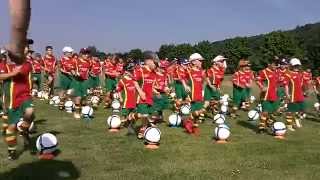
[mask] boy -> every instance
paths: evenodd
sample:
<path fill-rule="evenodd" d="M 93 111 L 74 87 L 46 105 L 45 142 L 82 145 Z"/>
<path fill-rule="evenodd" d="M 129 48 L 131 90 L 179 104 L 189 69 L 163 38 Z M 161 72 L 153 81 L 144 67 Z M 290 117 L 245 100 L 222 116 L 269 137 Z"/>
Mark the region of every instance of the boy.
<path fill-rule="evenodd" d="M 44 89 L 47 93 L 48 91 L 49 96 L 52 97 L 54 93 L 54 82 L 56 70 L 56 59 L 54 55 L 53 54 L 53 48 L 52 46 L 48 46 L 44 49 L 46 49 L 46 53 L 44 57 L 43 56 L 43 61 L 44 77 L 46 82 L 45 83 Z"/>
<path fill-rule="evenodd" d="M 107 58 L 108 59 L 104 62 L 105 76 L 105 86 L 106 90 L 105 103 L 105 108 L 107 108 L 110 106 L 112 99 L 111 94 L 112 96 L 112 92 L 116 89 L 117 82 L 117 78 L 118 78 L 120 74 L 117 67 L 118 58 L 115 54 L 111 59 Z"/>
<path fill-rule="evenodd" d="M 39 53 L 35 53 L 34 56 L 34 58 L 32 58 L 32 80 L 33 84 L 32 88 L 37 90 L 39 92 L 41 88 L 41 77 L 42 65 L 42 61 L 41 54 Z"/>

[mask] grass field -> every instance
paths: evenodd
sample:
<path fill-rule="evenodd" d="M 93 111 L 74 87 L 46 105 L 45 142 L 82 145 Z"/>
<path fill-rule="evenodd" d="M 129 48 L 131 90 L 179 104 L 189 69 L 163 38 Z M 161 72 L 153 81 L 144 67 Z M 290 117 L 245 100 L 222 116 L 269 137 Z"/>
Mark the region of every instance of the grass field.
<path fill-rule="evenodd" d="M 304 120 L 304 127 L 293 133 L 288 133 L 285 140 L 277 140 L 268 135 L 257 135 L 254 130 L 254 126 L 248 123 L 246 113 L 242 113 L 239 119 L 234 120 L 228 119 L 232 134 L 229 144 L 213 144 L 212 137 L 214 126 L 209 120 L 200 126 L 201 130 L 199 137 L 187 135 L 179 128 L 169 128 L 164 124 L 160 125 L 162 136 L 160 148 L 154 151 L 144 149 L 143 143 L 135 138 L 125 136 L 126 131 L 124 128 L 119 134 L 111 134 L 106 129 L 107 112 L 101 108 L 94 113 L 96 117 L 87 127 L 83 121 L 74 120 L 71 115 L 56 109 L 42 101 L 35 101 L 36 109 L 38 132 L 34 137 L 44 132 L 52 132 L 57 135 L 61 152 L 54 161 L 39 161 L 36 156 L 32 156 L 28 152 L 24 152 L 16 162 L 7 161 L 7 153 L 5 144 L 0 142 L 0 180 L 53 180 L 72 179 L 90 180 L 137 179 L 141 180 L 162 179 L 256 179 L 286 179 L 290 180 L 297 179 L 320 179 L 320 122 L 315 117 Z M 224 82 L 224 89 L 231 91 L 230 84 Z"/>

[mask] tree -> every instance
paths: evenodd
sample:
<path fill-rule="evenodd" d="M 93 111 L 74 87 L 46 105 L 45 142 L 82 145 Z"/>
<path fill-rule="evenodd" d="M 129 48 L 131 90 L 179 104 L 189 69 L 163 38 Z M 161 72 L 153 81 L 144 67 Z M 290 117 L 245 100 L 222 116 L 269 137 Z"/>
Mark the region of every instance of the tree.
<path fill-rule="evenodd" d="M 143 58 L 143 53 L 141 49 L 134 49 L 130 50 L 130 52 L 128 53 L 128 57 L 135 60 L 142 60 Z"/>

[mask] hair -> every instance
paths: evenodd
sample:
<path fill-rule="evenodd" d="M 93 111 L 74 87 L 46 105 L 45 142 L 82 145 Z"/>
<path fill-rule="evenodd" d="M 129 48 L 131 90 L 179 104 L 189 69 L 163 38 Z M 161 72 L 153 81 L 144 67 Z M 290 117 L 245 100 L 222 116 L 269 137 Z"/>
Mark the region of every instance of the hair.
<path fill-rule="evenodd" d="M 53 49 L 53 47 L 51 46 L 46 46 L 45 50 L 46 48 L 46 50 Z"/>

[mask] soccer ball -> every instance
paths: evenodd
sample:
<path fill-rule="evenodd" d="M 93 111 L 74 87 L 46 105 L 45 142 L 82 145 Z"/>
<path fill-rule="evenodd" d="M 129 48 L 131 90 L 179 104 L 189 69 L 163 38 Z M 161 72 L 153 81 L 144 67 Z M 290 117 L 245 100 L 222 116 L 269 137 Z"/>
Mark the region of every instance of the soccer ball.
<path fill-rule="evenodd" d="M 249 122 L 250 121 L 254 121 L 258 120 L 260 116 L 258 111 L 256 110 L 250 110 L 248 113 Z"/>
<path fill-rule="evenodd" d="M 220 104 L 222 104 L 222 106 L 228 106 L 229 104 L 229 102 L 228 101 L 224 101 Z"/>
<path fill-rule="evenodd" d="M 173 100 L 176 96 L 176 93 L 175 92 L 171 92 L 173 93 L 170 93 L 170 96 Z"/>
<path fill-rule="evenodd" d="M 254 103 L 256 99 L 255 96 L 250 96 L 250 102 L 253 103 Z"/>
<path fill-rule="evenodd" d="M 39 98 L 42 98 L 43 96 L 43 91 L 39 91 L 37 94 L 38 99 Z"/>
<path fill-rule="evenodd" d="M 286 132 L 286 127 L 284 123 L 282 122 L 275 122 L 272 127 L 272 129 L 273 133 L 277 136 L 284 136 Z"/>
<path fill-rule="evenodd" d="M 180 115 L 176 113 L 171 114 L 168 118 L 169 126 L 176 127 L 181 125 L 181 120 L 182 122 Z"/>
<path fill-rule="evenodd" d="M 86 106 L 82 107 L 82 108 L 81 112 L 83 116 L 83 117 L 87 118 L 92 117 L 93 113 L 93 108 L 89 106 Z"/>
<path fill-rule="evenodd" d="M 159 128 L 155 127 L 150 127 L 146 129 L 144 133 L 144 138 L 146 142 L 151 143 L 159 143 L 161 138 L 161 132 Z"/>
<path fill-rule="evenodd" d="M 60 97 L 58 96 L 54 96 L 49 102 L 49 104 L 56 106 L 58 106 L 60 102 Z"/>
<path fill-rule="evenodd" d="M 42 94 L 42 98 L 46 100 L 50 99 L 49 98 L 49 93 L 47 92 L 43 92 Z"/>
<path fill-rule="evenodd" d="M 113 99 L 119 99 L 119 97 L 120 97 L 118 93 L 113 93 Z"/>
<path fill-rule="evenodd" d="M 23 119 L 21 119 L 17 124 L 16 126 L 18 131 L 20 132 L 24 132 L 23 127 L 22 129 Z M 34 122 L 31 122 L 30 127 L 29 125 L 28 131 L 31 132 L 34 130 Z"/>
<path fill-rule="evenodd" d="M 216 115 L 215 115 L 213 119 L 216 124 L 224 124 L 225 120 L 226 120 L 224 115 L 222 114 L 218 114 Z"/>
<path fill-rule="evenodd" d="M 121 104 L 119 100 L 115 99 L 116 100 L 113 100 L 111 105 L 114 111 L 115 110 L 119 110 L 121 106 Z"/>
<path fill-rule="evenodd" d="M 92 104 L 98 104 L 100 100 L 98 96 L 92 96 L 90 100 Z"/>
<path fill-rule="evenodd" d="M 230 136 L 231 132 L 230 134 L 230 129 L 227 125 L 223 124 L 219 125 L 215 128 L 214 132 L 215 136 L 215 138 L 218 140 L 227 140 Z"/>
<path fill-rule="evenodd" d="M 320 103 L 318 102 L 317 101 L 314 105 L 314 107 L 318 112 L 320 108 Z"/>
<path fill-rule="evenodd" d="M 54 135 L 50 133 L 45 133 L 41 135 L 37 138 L 36 144 L 37 150 L 42 153 L 52 153 L 57 150 L 58 141 L 55 135 Z"/>
<path fill-rule="evenodd" d="M 74 108 L 74 104 L 73 101 L 66 101 L 64 105 L 66 112 L 71 113 L 72 113 Z"/>
<path fill-rule="evenodd" d="M 228 106 L 222 105 L 221 108 L 221 112 L 223 113 L 227 113 L 228 111 Z"/>
<path fill-rule="evenodd" d="M 258 112 L 262 112 L 263 111 L 262 106 L 262 104 L 258 104 L 256 108 L 256 109 Z"/>
<path fill-rule="evenodd" d="M 185 104 L 181 106 L 180 110 L 183 115 L 189 115 L 191 110 L 191 109 L 190 105 L 186 104 Z"/>
<path fill-rule="evenodd" d="M 112 115 L 108 117 L 107 122 L 108 127 L 112 129 L 116 129 L 120 128 L 121 124 L 121 121 L 120 116 L 116 115 Z"/>
<path fill-rule="evenodd" d="M 32 89 L 31 94 L 33 97 L 36 97 L 38 93 L 37 89 Z"/>
<path fill-rule="evenodd" d="M 71 95 L 73 94 L 74 90 L 72 89 L 68 89 L 66 93 L 66 94 L 70 96 Z"/>

